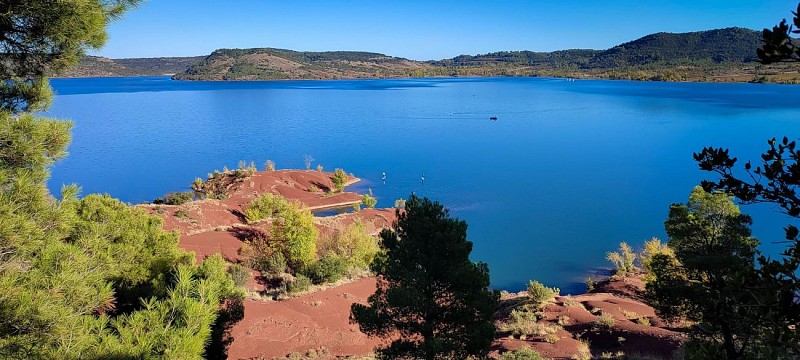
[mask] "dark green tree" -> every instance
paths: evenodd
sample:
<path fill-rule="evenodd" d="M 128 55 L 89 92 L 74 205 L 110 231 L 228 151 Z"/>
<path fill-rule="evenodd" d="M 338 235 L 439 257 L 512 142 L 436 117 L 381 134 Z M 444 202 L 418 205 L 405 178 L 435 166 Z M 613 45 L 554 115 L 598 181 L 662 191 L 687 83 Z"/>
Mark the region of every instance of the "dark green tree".
<path fill-rule="evenodd" d="M 699 323 L 694 328 L 695 341 L 707 343 L 706 348 L 711 349 L 714 354 L 723 353 L 727 359 L 743 359 L 753 338 L 755 320 L 752 316 L 749 306 L 753 304 L 745 287 L 752 279 L 754 271 L 754 256 L 759 242 L 750 236 L 750 217 L 742 213 L 725 193 L 708 193 L 698 186 L 692 191 L 687 204 L 672 204 L 665 226 L 669 240 L 668 245 L 676 252 L 674 257 L 662 254 L 654 256 L 652 263 L 654 280 L 647 284 L 647 293 L 651 303 L 661 316 L 672 319 L 685 318 Z"/>
<path fill-rule="evenodd" d="M 398 219 L 391 230 L 381 231 L 383 255 L 379 255 L 371 266 L 378 278 L 377 291 L 368 298 L 368 305 L 354 304 L 351 310 L 351 320 L 359 325 L 361 330 L 368 335 L 393 339 L 391 344 L 377 351 L 381 358 L 460 359 L 485 353 L 494 337 L 495 329 L 491 319 L 499 298 L 497 293 L 489 290 L 489 271 L 486 263 L 473 263 L 469 258 L 473 244 L 466 239 L 467 224 L 463 221 L 452 218 L 443 206 L 426 198 L 421 199 L 412 194 L 403 211 L 397 210 Z"/>
<path fill-rule="evenodd" d="M 749 161 L 745 162 L 741 170 L 737 165 L 738 159 L 729 155 L 728 149 L 708 147 L 693 155 L 701 170 L 715 173 L 719 178 L 712 181 L 703 181 L 702 185 L 707 191 L 719 190 L 735 196 L 742 204 L 767 203 L 775 204 L 791 217 L 800 219 L 800 154 L 796 142 L 786 137 L 779 141 L 774 138 L 767 141 L 768 148 L 761 156 L 760 162 L 754 165 Z M 800 357 L 800 277 L 800 239 L 797 226 L 789 224 L 785 229 L 787 247 L 777 260 L 759 254 L 755 282 L 746 289 L 757 304 L 754 308 L 759 322 L 759 343 L 761 353 L 773 353 L 775 357 L 795 358 Z M 793 25 L 788 25 L 785 19 L 771 29 L 763 30 L 763 47 L 757 51 L 760 61 L 765 64 L 784 61 L 800 61 L 800 49 L 791 41 L 792 34 L 800 33 L 795 27 L 800 27 L 800 4 L 794 13 Z"/>

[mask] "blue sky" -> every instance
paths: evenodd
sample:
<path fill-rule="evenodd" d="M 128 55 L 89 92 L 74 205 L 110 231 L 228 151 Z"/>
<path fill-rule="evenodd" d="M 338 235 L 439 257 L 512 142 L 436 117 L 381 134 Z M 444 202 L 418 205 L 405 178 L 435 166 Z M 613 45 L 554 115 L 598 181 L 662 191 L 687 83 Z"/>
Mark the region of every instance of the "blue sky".
<path fill-rule="evenodd" d="M 575 48 L 603 49 L 655 32 L 683 32 L 735 26 L 757 29 L 770 27 L 783 18 L 789 18 L 798 1 L 719 0 L 641 1 L 602 0 L 590 1 L 547 0 L 513 1 L 509 0 L 459 1 L 410 0 L 402 1 L 332 0 L 149 0 L 110 26 L 107 45 L 93 54 L 115 58 L 206 55 L 218 48 L 272 47 L 312 51 L 339 50 L 363 50 L 420 60 L 449 58 L 461 54 L 473 54 L 504 50 L 523 50 L 546 51 Z"/>

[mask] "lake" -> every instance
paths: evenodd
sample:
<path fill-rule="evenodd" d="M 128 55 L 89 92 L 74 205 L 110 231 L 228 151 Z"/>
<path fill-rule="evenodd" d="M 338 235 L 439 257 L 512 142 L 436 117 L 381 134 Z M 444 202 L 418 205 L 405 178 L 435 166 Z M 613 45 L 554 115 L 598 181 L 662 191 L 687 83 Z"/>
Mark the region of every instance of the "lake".
<path fill-rule="evenodd" d="M 365 180 L 354 187 L 359 191 L 372 190 L 382 207 L 392 207 L 396 199 L 408 197 L 411 192 L 440 201 L 457 217 L 469 222 L 468 236 L 474 243 L 473 260 L 488 262 L 495 288 L 519 290 L 532 278 L 572 294 L 585 291 L 584 277 L 610 265 L 603 257 L 623 240 L 638 248 L 653 236 L 665 238 L 663 225 L 670 203 L 685 202 L 694 186 L 712 174 L 701 172 L 691 157 L 705 146 L 724 146 L 741 159 L 758 160 L 769 138 L 800 135 L 800 86 L 749 84 L 673 83 L 525 78 L 485 78 L 240 82 L 180 82 L 161 77 L 95 79 L 56 79 L 51 82 L 57 95 L 46 115 L 75 121 L 69 156 L 55 165 L 49 187 L 56 194 L 63 183 L 78 183 L 85 193 L 108 193 L 132 204 L 151 200 L 167 192 L 188 190 L 191 180 L 223 167 L 235 168 L 239 160 L 255 161 L 260 170 L 269 158 L 280 168 L 303 168 L 305 155 L 312 155 L 328 172 L 339 166 Z M 783 228 L 790 221 L 769 204 L 742 208 L 754 217 L 753 230 L 767 253 L 777 255 L 783 246 L 771 242 L 783 240 Z M 381 173 L 387 172 L 387 184 L 381 182 Z"/>

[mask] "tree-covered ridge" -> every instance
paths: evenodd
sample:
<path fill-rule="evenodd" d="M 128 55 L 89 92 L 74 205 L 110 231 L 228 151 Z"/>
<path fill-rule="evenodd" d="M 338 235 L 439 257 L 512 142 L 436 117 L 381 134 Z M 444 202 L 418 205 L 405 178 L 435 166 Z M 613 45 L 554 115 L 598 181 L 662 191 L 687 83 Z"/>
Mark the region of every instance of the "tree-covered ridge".
<path fill-rule="evenodd" d="M 800 81 L 796 74 L 797 65 L 783 64 L 766 67 L 756 62 L 755 49 L 761 44 L 759 32 L 742 28 L 728 28 L 679 34 L 657 33 L 604 50 L 576 49 L 547 52 L 521 51 L 503 51 L 477 55 L 462 55 L 449 59 L 429 61 L 416 61 L 368 52 L 335 51 L 327 52 L 305 52 L 268 48 L 242 49 L 221 49 L 174 77 L 181 80 L 252 80 L 369 78 L 456 76 L 544 76 L 675 81 L 754 81 L 793 82 Z"/>
<path fill-rule="evenodd" d="M 422 63 L 377 53 L 348 51 L 314 52 L 302 52 L 282 49 L 264 48 L 252 49 L 221 49 L 217 50 L 200 62 L 191 66 L 183 73 L 177 74 L 174 78 L 184 80 L 259 80 L 282 79 L 320 79 L 343 78 L 385 77 L 394 77 L 408 74 L 410 70 L 427 66 Z"/>

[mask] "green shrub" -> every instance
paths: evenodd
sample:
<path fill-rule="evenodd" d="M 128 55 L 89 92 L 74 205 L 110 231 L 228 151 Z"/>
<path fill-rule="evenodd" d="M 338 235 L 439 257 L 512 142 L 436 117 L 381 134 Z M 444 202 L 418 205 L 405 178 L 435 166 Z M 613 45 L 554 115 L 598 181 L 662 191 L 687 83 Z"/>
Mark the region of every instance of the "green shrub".
<path fill-rule="evenodd" d="M 243 211 L 246 221 L 250 223 L 269 218 L 274 217 L 291 206 L 291 205 L 284 197 L 270 193 L 266 193 L 246 205 Z"/>
<path fill-rule="evenodd" d="M 363 194 L 361 200 L 362 204 L 368 208 L 373 208 L 375 207 L 377 203 L 377 199 L 376 198 L 372 196 L 372 190 L 370 189 L 368 194 Z"/>
<path fill-rule="evenodd" d="M 176 212 L 175 210 L 174 216 L 180 219 L 188 220 L 190 218 L 188 214 L 185 210 L 177 210 Z"/>
<path fill-rule="evenodd" d="M 614 326 L 616 321 L 611 315 L 605 314 L 601 314 L 593 323 L 595 329 L 600 330 L 604 330 L 608 331 L 612 330 Z"/>
<path fill-rule="evenodd" d="M 523 347 L 516 350 L 504 353 L 500 356 L 500 360 L 544 360 L 544 358 L 536 351 L 528 347 Z"/>
<path fill-rule="evenodd" d="M 181 205 L 193 201 L 194 197 L 194 192 L 190 191 L 185 192 L 173 192 L 166 194 L 164 198 L 156 198 L 153 202 L 154 204 Z"/>
<path fill-rule="evenodd" d="M 559 336 L 553 333 L 554 334 L 549 334 L 545 335 L 544 340 L 546 342 L 551 344 L 556 342 L 561 339 L 560 338 Z"/>
<path fill-rule="evenodd" d="M 317 257 L 316 243 L 317 243 L 318 232 L 311 212 L 298 203 L 294 202 L 284 209 L 280 210 L 275 216 L 270 230 L 271 238 L 278 246 L 285 256 L 290 267 L 294 269 L 301 269 L 315 261 Z"/>
<path fill-rule="evenodd" d="M 532 279 L 529 283 L 527 290 L 528 292 L 528 296 L 531 301 L 536 307 L 540 308 L 549 302 L 554 301 L 556 296 L 560 293 L 560 289 L 554 287 L 550 288 L 545 286 L 541 283 Z"/>
<path fill-rule="evenodd" d="M 348 267 L 361 270 L 367 269 L 379 250 L 376 237 L 367 233 L 365 225 L 361 221 L 356 221 L 343 228 L 339 227 L 321 237 L 317 244 L 317 250 L 319 255 L 331 254 L 335 254 L 346 260 Z"/>
<path fill-rule="evenodd" d="M 647 283 L 655 279 L 655 274 L 654 276 L 652 266 L 653 256 L 661 254 L 671 258 L 675 258 L 675 253 L 673 249 L 669 247 L 666 243 L 662 243 L 659 238 L 654 238 L 644 243 L 644 247 L 640 253 L 639 258 L 645 273 L 643 280 L 646 284 Z"/>
<path fill-rule="evenodd" d="M 347 263 L 345 259 L 337 255 L 329 253 L 325 255 L 312 265 L 303 271 L 304 275 L 311 279 L 314 284 L 320 284 L 328 282 L 337 282 L 347 270 Z"/>
<path fill-rule="evenodd" d="M 636 258 L 636 255 L 630 246 L 625 242 L 621 242 L 619 246 L 619 252 L 608 252 L 606 255 L 606 259 L 614 265 L 615 269 L 615 274 L 620 275 L 625 275 L 636 270 L 634 263 Z"/>
<path fill-rule="evenodd" d="M 275 171 L 275 163 L 271 160 L 267 160 L 265 163 L 265 170 L 268 171 Z"/>
<path fill-rule="evenodd" d="M 248 269 L 243 266 L 239 264 L 233 264 L 226 270 L 231 276 L 236 286 L 243 286 L 251 279 L 251 275 Z"/>
<path fill-rule="evenodd" d="M 333 175 L 332 181 L 334 186 L 335 192 L 342 192 L 347 181 L 347 176 L 346 172 L 342 169 L 341 168 L 337 168 L 334 172 L 334 177 Z"/>
<path fill-rule="evenodd" d="M 301 274 L 297 274 L 293 281 L 292 281 L 287 284 L 287 291 L 292 294 L 300 293 L 308 290 L 312 284 L 312 281 L 307 277 Z"/>

